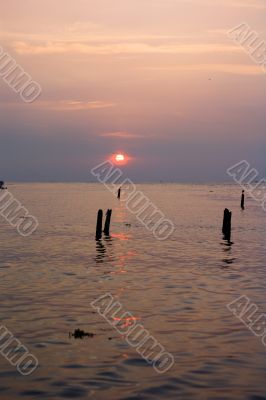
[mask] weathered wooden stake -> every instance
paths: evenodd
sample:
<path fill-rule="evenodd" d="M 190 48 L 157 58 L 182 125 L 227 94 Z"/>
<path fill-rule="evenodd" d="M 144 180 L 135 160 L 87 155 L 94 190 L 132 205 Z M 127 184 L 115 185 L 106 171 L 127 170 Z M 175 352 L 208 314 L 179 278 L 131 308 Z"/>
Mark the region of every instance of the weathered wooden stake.
<path fill-rule="evenodd" d="M 224 235 L 225 240 L 229 240 L 230 242 L 231 234 L 231 226 L 232 212 L 230 212 L 227 208 L 224 210 L 224 214 L 223 225 L 222 231 Z"/>
<path fill-rule="evenodd" d="M 102 228 L 103 216 L 103 212 L 104 211 L 100 210 L 99 209 L 97 218 L 96 233 L 96 240 L 100 240 L 102 236 Z"/>
<path fill-rule="evenodd" d="M 107 236 L 109 236 L 110 232 L 110 226 L 112 211 L 111 209 L 108 209 L 106 215 L 105 225 L 104 230 L 104 234 Z"/>
<path fill-rule="evenodd" d="M 243 189 L 241 199 L 241 207 L 243 211 L 245 208 L 245 192 Z"/>
<path fill-rule="evenodd" d="M 121 187 L 120 189 L 119 187 L 118 192 L 117 198 L 120 199 L 121 193 Z"/>

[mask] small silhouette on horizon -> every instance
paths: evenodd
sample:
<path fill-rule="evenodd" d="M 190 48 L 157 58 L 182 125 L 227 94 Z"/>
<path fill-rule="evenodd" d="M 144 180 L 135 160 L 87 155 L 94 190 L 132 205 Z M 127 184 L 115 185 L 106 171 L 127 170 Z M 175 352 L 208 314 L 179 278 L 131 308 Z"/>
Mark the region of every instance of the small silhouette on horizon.
<path fill-rule="evenodd" d="M 4 181 L 0 181 L 0 190 L 8 189 L 6 188 L 8 187 L 4 187 L 5 182 Z"/>

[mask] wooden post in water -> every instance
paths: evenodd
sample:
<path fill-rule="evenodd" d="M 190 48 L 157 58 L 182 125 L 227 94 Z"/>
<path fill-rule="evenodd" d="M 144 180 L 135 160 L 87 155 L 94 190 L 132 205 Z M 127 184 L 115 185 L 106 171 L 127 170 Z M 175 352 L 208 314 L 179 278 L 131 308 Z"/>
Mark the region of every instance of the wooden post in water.
<path fill-rule="evenodd" d="M 104 211 L 100 210 L 99 209 L 97 218 L 96 233 L 96 240 L 100 240 L 102 236 L 102 226 L 103 216 L 103 212 Z"/>
<path fill-rule="evenodd" d="M 241 199 L 241 209 L 244 210 L 245 208 L 245 192 L 243 189 Z"/>
<path fill-rule="evenodd" d="M 121 187 L 120 189 L 119 187 L 118 192 L 117 198 L 120 199 L 121 193 Z"/>
<path fill-rule="evenodd" d="M 222 231 L 224 235 L 225 240 L 229 240 L 230 242 L 231 234 L 231 226 L 232 212 L 231 212 L 226 208 L 224 211 L 223 227 Z"/>
<path fill-rule="evenodd" d="M 111 235 L 110 234 L 110 226 L 112 211 L 111 209 L 108 209 L 106 215 L 105 225 L 104 230 L 104 234 L 107 236 Z"/>

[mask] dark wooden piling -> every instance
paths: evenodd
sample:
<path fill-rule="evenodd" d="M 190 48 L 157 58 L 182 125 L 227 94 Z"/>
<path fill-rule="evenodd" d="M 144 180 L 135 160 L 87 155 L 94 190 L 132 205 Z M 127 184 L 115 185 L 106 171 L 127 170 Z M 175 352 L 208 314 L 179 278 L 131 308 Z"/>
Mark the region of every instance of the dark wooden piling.
<path fill-rule="evenodd" d="M 243 189 L 241 199 L 241 209 L 244 210 L 245 208 L 245 192 Z"/>
<path fill-rule="evenodd" d="M 224 235 L 225 240 L 229 240 L 230 242 L 231 234 L 231 228 L 232 212 L 230 212 L 227 208 L 224 210 L 224 214 L 223 225 L 222 231 Z"/>
<path fill-rule="evenodd" d="M 121 187 L 120 189 L 119 187 L 118 192 L 117 198 L 120 199 L 121 195 Z"/>
<path fill-rule="evenodd" d="M 96 233 L 96 240 L 100 240 L 102 236 L 102 228 L 103 216 L 103 212 L 104 211 L 100 210 L 99 209 L 97 218 Z"/>
<path fill-rule="evenodd" d="M 111 235 L 110 234 L 110 226 L 112 211 L 111 209 L 108 209 L 106 215 L 105 225 L 104 230 L 104 234 L 107 236 Z"/>

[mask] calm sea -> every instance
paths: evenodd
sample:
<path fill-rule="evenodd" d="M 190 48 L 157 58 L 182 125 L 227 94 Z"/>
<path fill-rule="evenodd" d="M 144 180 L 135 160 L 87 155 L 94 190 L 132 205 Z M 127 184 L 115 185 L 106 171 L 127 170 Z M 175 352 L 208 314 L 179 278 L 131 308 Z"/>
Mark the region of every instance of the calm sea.
<path fill-rule="evenodd" d="M 1 253 L 0 276 L 0 321 L 40 360 L 38 369 L 26 378 L 0 354 L 0 399 L 67 399 L 72 398 L 104 400 L 167 399 L 242 399 L 253 400 L 266 399 L 266 349 L 259 338 L 253 335 L 227 308 L 227 304 L 244 294 L 258 306 L 262 313 L 266 312 L 266 249 L 265 245 L 266 213 L 248 196 L 245 211 L 239 209 L 241 189 L 234 185 L 206 185 L 150 184 L 137 186 L 175 223 L 175 231 L 168 240 L 160 242 L 128 212 L 124 203 L 119 201 L 101 185 L 87 184 L 12 184 L 9 189 L 39 221 L 39 228 L 32 236 L 23 238 L 1 216 L 0 233 Z M 164 374 L 158 374 L 89 304 L 105 293 L 110 293 L 117 300 L 175 357 L 175 365 Z M 95 243 L 96 214 L 99 208 L 113 210 L 110 239 Z M 233 211 L 231 246 L 222 240 L 221 229 L 223 211 L 226 206 Z M 94 338 L 75 339 L 68 334 L 78 328 L 95 334 Z"/>

